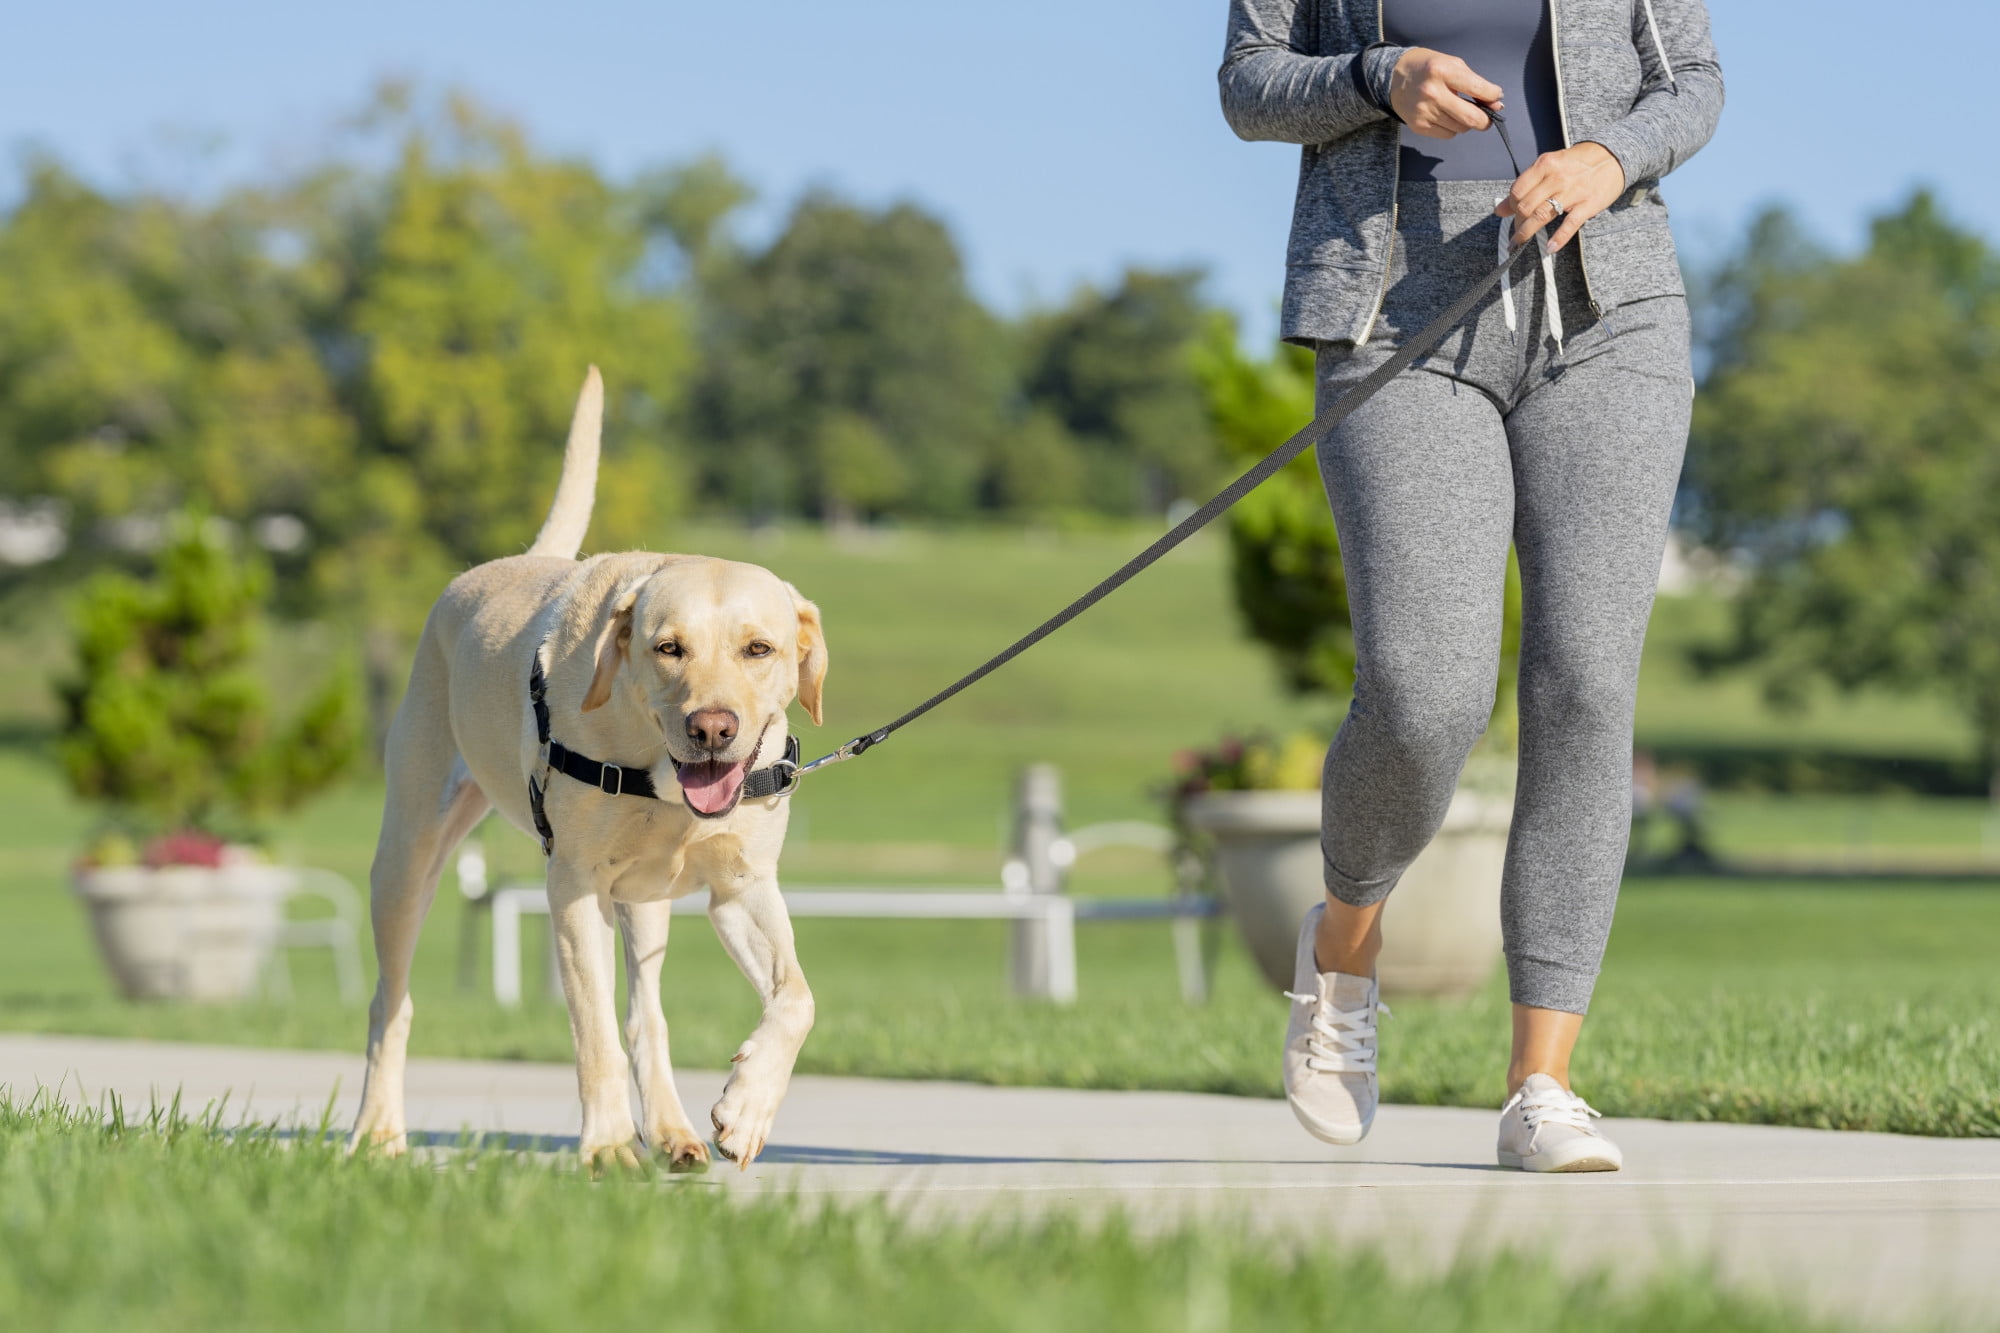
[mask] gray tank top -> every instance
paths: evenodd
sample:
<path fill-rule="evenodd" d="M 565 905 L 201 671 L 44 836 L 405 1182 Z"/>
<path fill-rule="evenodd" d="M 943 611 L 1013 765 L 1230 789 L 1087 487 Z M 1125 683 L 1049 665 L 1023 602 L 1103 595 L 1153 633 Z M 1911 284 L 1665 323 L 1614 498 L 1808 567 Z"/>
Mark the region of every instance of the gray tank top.
<path fill-rule="evenodd" d="M 1508 128 L 1524 168 L 1535 155 L 1564 148 L 1550 23 L 1545 0 L 1383 0 L 1383 39 L 1398 45 L 1425 47 L 1459 57 L 1475 72 L 1503 88 Z M 1404 179 L 1451 181 L 1474 180 L 1510 181 L 1516 176 L 1497 131 L 1466 132 L 1446 141 L 1419 136 L 1406 126 L 1401 131 L 1400 173 Z"/>

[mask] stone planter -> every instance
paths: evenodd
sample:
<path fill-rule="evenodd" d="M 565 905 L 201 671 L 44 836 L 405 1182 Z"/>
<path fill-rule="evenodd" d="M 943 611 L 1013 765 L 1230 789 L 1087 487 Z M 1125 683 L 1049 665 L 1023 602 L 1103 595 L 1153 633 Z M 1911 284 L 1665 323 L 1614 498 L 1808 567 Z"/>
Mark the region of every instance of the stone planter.
<path fill-rule="evenodd" d="M 290 869 L 260 864 L 213 867 L 178 866 L 155 869 L 139 866 L 80 868 L 73 873 L 73 889 L 86 906 L 101 955 L 118 988 L 127 999 L 237 1000 L 254 995 L 281 928 L 285 900 L 295 881 Z"/>
<path fill-rule="evenodd" d="M 1499 888 L 1512 800 L 1460 790 L 1454 797 L 1440 833 L 1410 867 L 1387 902 L 1383 918 L 1384 946 L 1377 965 L 1383 991 L 1388 994 L 1462 996 L 1479 989 L 1501 958 Z M 1182 813 L 1190 826 L 1211 838 L 1224 897 L 1251 955 L 1274 988 L 1291 988 L 1299 927 L 1306 913 L 1325 896 L 1320 844 L 1321 798 L 1317 791 L 1210 792 L 1185 800 Z"/>

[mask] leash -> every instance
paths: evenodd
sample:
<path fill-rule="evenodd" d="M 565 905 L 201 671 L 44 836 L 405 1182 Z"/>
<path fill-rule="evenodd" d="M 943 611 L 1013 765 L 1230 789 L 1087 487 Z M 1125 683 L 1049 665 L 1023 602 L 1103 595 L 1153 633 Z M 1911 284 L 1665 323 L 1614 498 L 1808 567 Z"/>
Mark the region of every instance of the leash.
<path fill-rule="evenodd" d="M 1441 314 L 1315 418 L 1223 490 L 1118 569 L 1015 642 L 885 726 L 848 741 L 830 753 L 780 775 L 780 795 L 790 794 L 804 776 L 859 756 L 1003 666 L 1066 625 L 1162 558 L 1324 437 L 1405 368 L 1430 351 L 1509 273 L 1514 262 L 1530 243 L 1507 241 L 1512 222 L 1502 223 L 1503 253 L 1499 261 Z M 1503 116 L 1491 107 L 1467 97 L 1488 114 L 1518 178 L 1522 171 Z"/>
<path fill-rule="evenodd" d="M 1513 244 L 1503 258 L 1428 325 L 1325 410 L 1224 489 L 1125 564 L 1015 642 L 881 728 L 852 739 L 830 753 L 792 770 L 778 794 L 789 794 L 806 775 L 858 757 L 1008 663 L 1066 625 L 1162 558 L 1324 437 L 1405 368 L 1430 351 L 1502 280 L 1527 244 Z"/>
<path fill-rule="evenodd" d="M 1320 414 L 1221 491 L 1122 566 L 1013 643 L 883 727 L 857 737 L 809 763 L 800 764 L 797 739 L 789 738 L 785 756 L 747 776 L 744 794 L 756 798 L 790 795 L 807 775 L 860 756 L 1049 637 L 1155 563 L 1314 445 L 1399 373 L 1434 348 L 1498 284 L 1502 284 L 1527 243 L 1512 243 L 1503 225 L 1500 260 L 1435 319 Z M 540 743 L 547 749 L 545 773 L 559 772 L 611 795 L 657 796 L 647 773 L 593 760 L 552 741 L 539 649 L 531 669 L 530 690 Z M 545 815 L 545 785 L 531 777 L 529 784 L 531 812 L 546 855 L 553 849 L 553 832 Z M 1487 112 L 1519 177 L 1520 166 L 1501 114 L 1469 98 Z"/>

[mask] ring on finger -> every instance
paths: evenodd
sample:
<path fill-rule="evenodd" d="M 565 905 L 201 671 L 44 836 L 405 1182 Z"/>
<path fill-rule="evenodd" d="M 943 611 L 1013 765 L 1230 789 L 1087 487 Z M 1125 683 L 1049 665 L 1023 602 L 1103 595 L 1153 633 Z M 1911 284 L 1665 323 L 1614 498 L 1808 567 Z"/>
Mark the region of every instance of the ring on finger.
<path fill-rule="evenodd" d="M 1555 197 L 1550 197 L 1545 201 L 1547 206 L 1551 211 L 1552 217 L 1561 217 L 1566 210 Z"/>

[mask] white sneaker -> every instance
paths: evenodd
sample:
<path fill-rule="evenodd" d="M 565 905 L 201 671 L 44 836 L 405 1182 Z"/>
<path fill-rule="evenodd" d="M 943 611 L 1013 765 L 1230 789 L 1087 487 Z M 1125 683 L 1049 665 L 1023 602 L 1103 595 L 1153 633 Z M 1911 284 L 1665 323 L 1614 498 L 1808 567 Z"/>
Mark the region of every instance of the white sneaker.
<path fill-rule="evenodd" d="M 1299 1122 L 1314 1136 L 1330 1144 L 1352 1144 L 1361 1140 L 1370 1128 L 1378 1103 L 1376 1064 L 1377 1012 L 1390 1012 L 1379 1004 L 1377 984 L 1373 978 L 1317 970 L 1314 948 L 1315 932 L 1324 910 L 1323 903 L 1309 911 L 1300 932 L 1293 990 L 1284 992 L 1293 1003 L 1284 1047 L 1283 1076 L 1288 1101 Z"/>
<path fill-rule="evenodd" d="M 1502 1108 L 1499 1125 L 1497 1155 L 1499 1165 L 1537 1172 L 1579 1172 L 1616 1171 L 1622 1167 L 1622 1152 L 1591 1123 L 1601 1115 L 1551 1077 L 1541 1073 L 1531 1075 Z"/>

